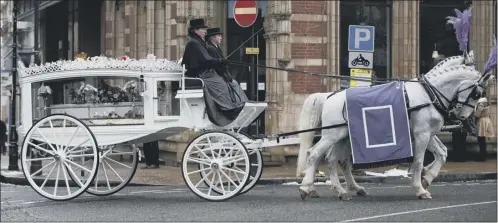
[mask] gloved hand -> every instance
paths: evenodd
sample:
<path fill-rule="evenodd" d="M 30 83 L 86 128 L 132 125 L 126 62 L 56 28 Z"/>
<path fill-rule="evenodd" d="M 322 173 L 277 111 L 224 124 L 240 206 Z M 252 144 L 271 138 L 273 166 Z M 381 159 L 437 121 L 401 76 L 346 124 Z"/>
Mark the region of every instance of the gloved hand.
<path fill-rule="evenodd" d="M 225 58 L 221 58 L 220 61 L 222 65 L 227 65 L 228 63 L 228 62 Z"/>

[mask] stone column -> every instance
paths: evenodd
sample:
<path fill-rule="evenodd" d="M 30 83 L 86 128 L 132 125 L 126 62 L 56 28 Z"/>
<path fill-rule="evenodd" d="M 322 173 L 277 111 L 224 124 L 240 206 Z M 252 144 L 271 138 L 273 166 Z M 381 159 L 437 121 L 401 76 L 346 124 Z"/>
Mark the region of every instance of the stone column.
<path fill-rule="evenodd" d="M 106 1 L 104 2 L 105 6 L 105 26 L 104 30 L 105 34 L 105 55 L 109 57 L 115 56 L 114 55 L 114 23 L 115 5 L 115 1 Z"/>
<path fill-rule="evenodd" d="M 492 0 L 484 0 L 480 1 L 473 1 L 470 33 L 469 40 L 469 45 L 471 50 L 474 50 L 474 54 L 476 59 L 476 69 L 484 73 L 484 66 L 489 56 L 490 51 L 493 46 L 493 36 L 496 25 L 496 8 Z M 494 81 L 492 81 L 487 90 L 487 98 L 491 105 L 490 116 L 496 130 L 497 120 L 496 107 L 497 102 L 496 85 Z M 496 69 L 492 71 L 496 76 Z"/>
<path fill-rule="evenodd" d="M 327 73 L 334 75 L 340 75 L 340 1 L 328 1 L 328 20 L 327 18 L 328 23 L 327 26 L 328 32 L 327 36 L 328 40 L 328 44 L 327 49 L 329 49 L 327 54 L 328 60 Z M 330 92 L 340 89 L 340 80 L 335 78 L 326 78 L 326 90 Z"/>
<path fill-rule="evenodd" d="M 418 76 L 419 72 L 419 26 L 418 28 L 419 20 L 419 1 L 402 0 L 392 2 L 393 11 L 392 22 L 393 25 L 392 30 L 392 78 L 414 78 Z"/>

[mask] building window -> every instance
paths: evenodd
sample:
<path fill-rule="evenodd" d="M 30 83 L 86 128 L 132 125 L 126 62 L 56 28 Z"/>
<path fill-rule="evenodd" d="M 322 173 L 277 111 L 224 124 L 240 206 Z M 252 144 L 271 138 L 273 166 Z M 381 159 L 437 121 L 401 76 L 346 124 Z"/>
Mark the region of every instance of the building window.
<path fill-rule="evenodd" d="M 439 57 L 447 57 L 463 54 L 459 49 L 454 30 L 452 25 L 447 24 L 446 16 L 456 16 L 454 10 L 456 8 L 462 11 L 472 2 L 463 0 L 448 1 L 425 0 L 420 2 L 419 35 L 420 41 L 419 47 L 420 71 L 422 73 L 427 73 L 433 66 L 434 61 L 433 54 L 436 50 Z"/>
<path fill-rule="evenodd" d="M 377 1 L 343 0 L 340 4 L 340 70 L 340 74 L 346 76 L 350 76 L 350 69 L 348 66 L 349 61 L 348 60 L 349 55 L 348 48 L 349 25 L 369 25 L 375 27 L 375 36 L 373 70 L 378 79 L 388 78 L 391 77 L 391 32 L 392 22 L 391 15 L 392 5 L 391 1 Z"/>

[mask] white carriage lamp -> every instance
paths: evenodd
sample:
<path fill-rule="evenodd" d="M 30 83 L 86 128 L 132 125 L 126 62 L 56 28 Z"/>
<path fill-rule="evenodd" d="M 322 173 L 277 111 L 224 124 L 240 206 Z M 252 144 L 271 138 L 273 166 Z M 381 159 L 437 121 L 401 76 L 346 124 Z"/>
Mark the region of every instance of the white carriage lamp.
<path fill-rule="evenodd" d="M 438 53 L 438 52 L 436 48 L 436 44 L 434 44 L 434 50 L 432 54 L 432 58 L 435 59 L 439 56 Z"/>
<path fill-rule="evenodd" d="M 142 93 L 145 92 L 146 88 L 146 84 L 144 80 L 144 75 L 140 75 L 139 86 L 139 91 L 140 91 L 142 96 L 143 96 Z"/>

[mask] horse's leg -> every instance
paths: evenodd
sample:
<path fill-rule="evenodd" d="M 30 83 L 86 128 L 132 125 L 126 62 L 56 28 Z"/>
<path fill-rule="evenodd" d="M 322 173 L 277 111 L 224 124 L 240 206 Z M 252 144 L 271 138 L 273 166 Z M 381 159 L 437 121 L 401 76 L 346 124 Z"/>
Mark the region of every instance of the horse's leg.
<path fill-rule="evenodd" d="M 433 136 L 430 141 L 428 145 L 427 150 L 433 153 L 434 159 L 434 161 L 429 164 L 425 167 L 423 167 L 422 172 L 422 176 L 424 176 L 432 167 L 437 161 L 439 159 L 435 158 L 439 155 L 439 151 L 436 151 L 440 148 L 438 147 L 440 146 L 436 145 L 436 141 L 433 139 L 437 137 L 435 136 Z"/>
<path fill-rule="evenodd" d="M 368 194 L 363 187 L 359 186 L 356 182 L 353 176 L 352 172 L 353 166 L 351 158 L 351 146 L 349 138 L 345 138 L 336 144 L 336 150 L 335 148 L 336 154 L 340 155 L 339 156 L 339 165 L 341 166 L 347 185 L 348 190 L 356 192 L 357 195 L 362 196 L 367 196 Z"/>
<path fill-rule="evenodd" d="M 322 137 L 318 143 L 310 151 L 310 155 L 308 158 L 307 167 L 305 171 L 305 175 L 302 181 L 300 189 L 300 193 L 302 200 L 309 196 L 314 183 L 315 175 L 316 170 L 320 161 L 320 160 L 327 151 L 331 149 L 334 144 L 341 138 L 345 137 L 347 133 L 347 129 L 331 129 L 326 131 L 322 131 Z"/>
<path fill-rule="evenodd" d="M 436 137 L 432 137 L 430 145 L 434 148 L 435 160 L 432 164 L 433 164 L 425 173 L 422 177 L 422 186 L 426 189 L 438 175 L 440 170 L 442 166 L 446 162 L 447 154 L 447 149 L 445 145 Z"/>
<path fill-rule="evenodd" d="M 328 168 L 329 166 L 329 175 L 331 183 L 331 189 L 338 194 L 339 199 L 344 200 L 349 200 L 353 197 L 348 193 L 348 191 L 343 188 L 340 183 L 340 181 L 338 175 L 338 164 L 339 164 L 336 150 L 340 149 L 339 147 L 335 146 L 334 147 L 330 153 L 328 161 L 329 161 Z"/>
<path fill-rule="evenodd" d="M 421 174 L 423 167 L 424 154 L 427 147 L 432 137 L 431 137 L 430 133 L 423 133 L 415 135 L 415 144 L 414 159 L 412 165 L 412 186 L 415 190 L 417 196 L 421 199 L 430 199 L 432 198 L 429 192 L 423 188 L 421 181 Z"/>

